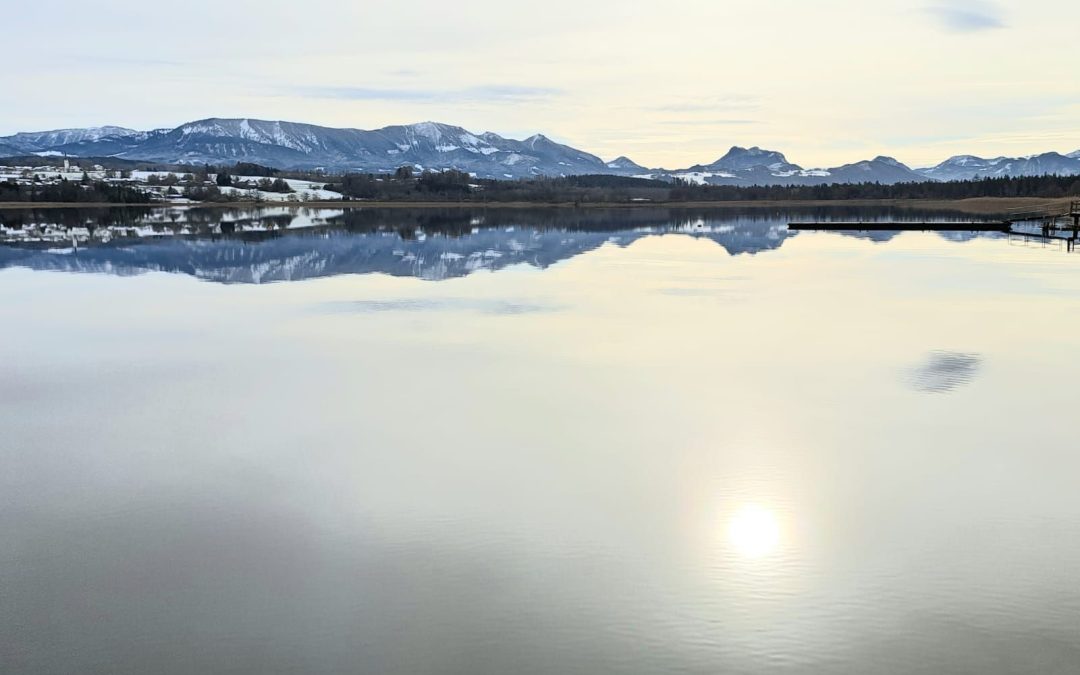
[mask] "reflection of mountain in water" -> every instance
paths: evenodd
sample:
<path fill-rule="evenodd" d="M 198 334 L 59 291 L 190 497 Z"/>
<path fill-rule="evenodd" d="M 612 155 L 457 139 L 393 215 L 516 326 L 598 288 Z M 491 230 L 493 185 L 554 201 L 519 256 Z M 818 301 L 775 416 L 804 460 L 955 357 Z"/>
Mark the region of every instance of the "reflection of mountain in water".
<path fill-rule="evenodd" d="M 783 222 L 733 219 L 720 222 L 695 217 L 672 223 L 668 215 L 644 219 L 641 213 L 608 222 L 606 229 L 601 223 L 568 222 L 565 216 L 556 216 L 552 222 L 507 225 L 502 215 L 492 223 L 481 217 L 440 219 L 435 214 L 426 214 L 422 222 L 406 218 L 395 219 L 392 224 L 342 220 L 335 225 L 292 232 L 247 232 L 233 236 L 156 238 L 133 241 L 115 241 L 74 249 L 0 247 L 0 267 L 20 266 L 33 269 L 127 275 L 158 271 L 187 274 L 203 279 L 227 283 L 262 283 L 349 274 L 380 273 L 437 280 L 464 276 L 479 270 L 498 270 L 518 263 L 544 268 L 608 244 L 626 246 L 647 236 L 676 233 L 711 239 L 732 254 L 754 253 L 779 247 L 790 235 Z"/>
<path fill-rule="evenodd" d="M 609 244 L 625 246 L 648 236 L 675 234 L 710 239 L 731 254 L 754 254 L 779 248 L 793 233 L 786 228 L 791 211 L 706 211 L 657 209 L 619 210 L 528 209 L 524 210 L 338 210 L 315 217 L 307 213 L 305 229 L 290 229 L 280 213 L 264 219 L 219 217 L 215 222 L 199 221 L 197 230 L 181 230 L 178 236 L 126 238 L 118 234 L 99 238 L 111 221 L 99 216 L 90 229 L 89 245 L 74 249 L 44 248 L 48 244 L 0 246 L 0 267 L 18 266 L 41 270 L 132 275 L 152 271 L 180 273 L 221 283 L 263 283 L 350 274 L 379 273 L 435 280 L 459 277 L 481 270 L 497 270 L 521 263 L 543 268 Z M 79 222 L 78 216 L 67 214 L 68 222 Z M 132 227 L 129 216 L 123 227 Z"/>
<path fill-rule="evenodd" d="M 838 235 L 871 241 L 877 243 L 888 243 L 906 231 L 902 230 L 880 230 L 858 231 L 845 231 L 838 230 L 829 232 Z M 961 243 L 980 238 L 1002 238 L 1005 233 L 989 231 L 936 231 L 936 235 L 947 241 Z"/>
<path fill-rule="evenodd" d="M 155 271 L 184 273 L 204 279 L 230 283 L 260 283 L 359 273 L 380 273 L 436 280 L 464 276 L 478 270 L 498 270 L 521 262 L 543 268 L 611 243 L 622 247 L 648 235 L 664 233 L 664 229 L 616 232 L 515 229 L 483 229 L 463 236 L 423 235 L 408 240 L 393 231 L 357 234 L 341 231 L 289 235 L 253 242 L 236 239 L 201 240 L 174 239 L 123 246 L 110 245 L 81 249 L 78 253 L 8 249 L 0 249 L 0 266 L 18 265 L 41 270 L 127 274 Z M 756 225 L 753 229 L 733 227 L 727 231 L 696 234 L 713 240 L 733 253 L 751 253 L 778 247 L 789 234 L 780 228 Z"/>

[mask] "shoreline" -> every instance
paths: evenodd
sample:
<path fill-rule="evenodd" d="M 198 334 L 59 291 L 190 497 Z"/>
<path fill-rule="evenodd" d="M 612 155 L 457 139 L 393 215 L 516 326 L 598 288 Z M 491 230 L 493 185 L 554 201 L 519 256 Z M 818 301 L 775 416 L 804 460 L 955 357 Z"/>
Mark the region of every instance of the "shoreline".
<path fill-rule="evenodd" d="M 788 200 L 676 202 L 595 203 L 553 202 L 441 202 L 363 201 L 257 202 L 246 201 L 180 204 L 161 203 L 139 204 L 31 202 L 0 202 L 0 210 L 78 209 L 97 208 L 169 209 L 211 208 L 232 209 L 236 208 L 263 209 L 267 208 L 380 209 L 510 209 L 667 209 L 672 210 L 703 209 L 752 208 L 882 207 L 940 209 L 975 215 L 994 215 L 1013 209 L 1046 204 L 1068 203 L 1070 199 L 980 197 L 955 200 L 928 199 L 924 200 Z"/>

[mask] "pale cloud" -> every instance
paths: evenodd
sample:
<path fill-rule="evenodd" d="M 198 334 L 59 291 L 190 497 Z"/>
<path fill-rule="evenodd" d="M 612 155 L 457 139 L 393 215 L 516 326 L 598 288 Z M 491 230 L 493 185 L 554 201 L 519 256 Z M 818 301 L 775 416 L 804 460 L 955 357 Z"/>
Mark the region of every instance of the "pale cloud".
<path fill-rule="evenodd" d="M 969 33 L 1004 28 L 1005 24 L 1000 7 L 991 2 L 979 0 L 953 0 L 949 2 L 940 2 L 926 7 L 925 12 L 937 22 L 943 29 L 953 32 Z"/>
<path fill-rule="evenodd" d="M 1074 0 L 999 0 L 993 3 L 940 0 L 760 0 L 756 2 L 681 0 L 678 12 L 649 0 L 552 0 L 541 5 L 520 0 L 473 0 L 457 4 L 426 0 L 323 0 L 315 15 L 300 4 L 259 0 L 188 0 L 164 22 L 160 8 L 143 0 L 102 0 L 94 3 L 36 0 L 4 15 L 6 53 L 20 55 L 18 66 L 0 70 L 0 135 L 28 130 L 107 124 L 149 129 L 215 116 L 294 120 L 327 126 L 370 129 L 424 119 L 517 136 L 539 132 L 606 158 L 626 154 L 643 165 L 679 167 L 712 160 L 733 145 L 775 148 L 805 166 L 836 166 L 884 153 L 911 164 L 933 164 L 960 152 L 991 156 L 1074 150 L 1080 146 L 1080 84 L 1075 76 L 1074 33 L 1080 22 L 1080 4 Z M 1003 27 L 1019 50 L 1002 48 Z"/>
<path fill-rule="evenodd" d="M 707 96 L 700 95 L 693 97 L 685 97 L 650 106 L 651 110 L 663 112 L 689 112 L 698 111 L 727 112 L 739 110 L 755 110 L 761 107 L 762 102 L 759 97 L 743 95 L 715 96 Z"/>
<path fill-rule="evenodd" d="M 558 96 L 561 92 L 554 88 L 507 85 L 493 85 L 475 86 L 457 89 L 421 88 L 394 88 L 331 86 L 313 86 L 303 85 L 291 88 L 288 92 L 311 97 L 360 101 L 451 102 L 469 101 L 486 102 L 533 101 Z"/>
<path fill-rule="evenodd" d="M 670 120 L 662 120 L 658 123 L 667 126 L 739 126 L 757 124 L 757 120 L 747 119 L 674 119 Z"/>

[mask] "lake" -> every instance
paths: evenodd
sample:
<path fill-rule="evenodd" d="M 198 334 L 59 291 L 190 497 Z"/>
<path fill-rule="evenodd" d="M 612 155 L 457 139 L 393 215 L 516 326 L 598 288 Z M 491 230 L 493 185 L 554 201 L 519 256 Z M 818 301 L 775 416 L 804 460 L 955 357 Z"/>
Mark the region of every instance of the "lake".
<path fill-rule="evenodd" d="M 9 673 L 463 673 L 1076 673 L 1080 665 L 1080 448 L 1072 398 L 1080 378 L 1080 259 L 1061 242 L 992 232 L 792 232 L 789 220 L 923 218 L 927 214 L 846 209 L 640 210 L 466 210 L 0 211 L 0 662 Z"/>

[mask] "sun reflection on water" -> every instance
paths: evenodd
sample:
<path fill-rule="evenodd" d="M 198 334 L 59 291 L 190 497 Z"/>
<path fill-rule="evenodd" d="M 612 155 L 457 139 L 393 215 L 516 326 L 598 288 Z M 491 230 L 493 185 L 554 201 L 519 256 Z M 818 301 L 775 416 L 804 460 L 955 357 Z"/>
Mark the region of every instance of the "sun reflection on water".
<path fill-rule="evenodd" d="M 728 523 L 727 533 L 729 543 L 736 553 L 742 557 L 750 559 L 761 559 L 778 551 L 781 539 L 781 530 L 779 521 L 773 512 L 761 506 L 752 504 L 744 506 L 734 513 Z"/>

